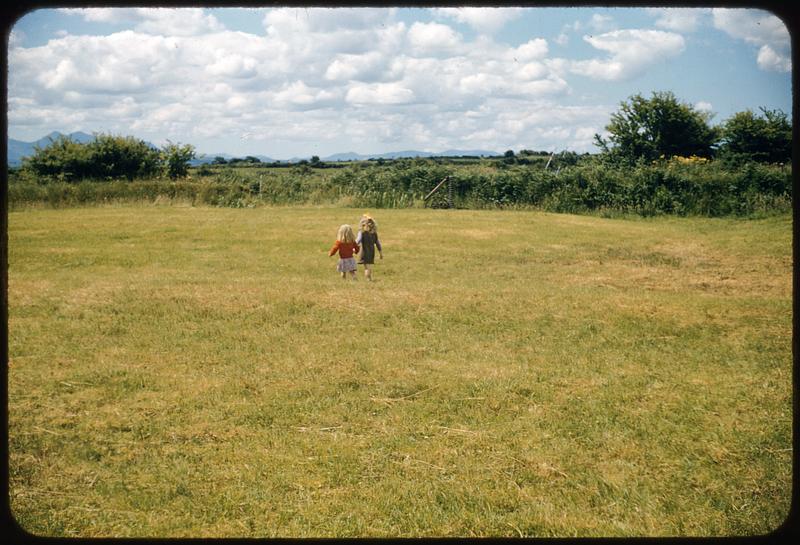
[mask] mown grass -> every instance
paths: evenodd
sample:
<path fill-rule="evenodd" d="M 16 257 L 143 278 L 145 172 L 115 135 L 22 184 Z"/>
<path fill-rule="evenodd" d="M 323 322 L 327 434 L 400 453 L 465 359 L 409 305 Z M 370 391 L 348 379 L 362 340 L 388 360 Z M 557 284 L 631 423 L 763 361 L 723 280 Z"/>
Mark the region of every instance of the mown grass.
<path fill-rule="evenodd" d="M 518 211 L 382 210 L 376 213 L 386 258 L 375 265 L 375 283 L 341 281 L 327 252 L 339 223 L 355 223 L 363 210 L 306 207 L 245 209 L 116 206 L 81 209 L 11 211 L 9 218 L 9 428 L 10 500 L 14 515 L 26 531 L 47 536 L 249 537 L 532 536 L 707 536 L 763 534 L 779 527 L 789 511 L 791 483 L 791 216 L 762 219 L 610 219 Z"/>

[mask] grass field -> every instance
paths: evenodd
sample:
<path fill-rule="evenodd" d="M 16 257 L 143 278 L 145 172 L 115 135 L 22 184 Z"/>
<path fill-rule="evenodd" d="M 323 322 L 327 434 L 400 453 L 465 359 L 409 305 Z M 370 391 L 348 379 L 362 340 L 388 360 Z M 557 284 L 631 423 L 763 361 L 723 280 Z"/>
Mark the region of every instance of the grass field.
<path fill-rule="evenodd" d="M 326 208 L 261 208 L 241 210 L 190 207 L 116 206 L 81 209 L 12 211 L 9 215 L 9 452 L 11 512 L 26 531 L 47 536 L 247 537 L 578 536 L 707 536 L 763 534 L 777 528 L 788 514 L 791 491 L 792 355 L 792 231 L 790 215 L 758 220 L 664 218 L 610 219 L 529 212 L 444 210 L 376 210 L 385 259 L 375 264 L 375 282 L 342 282 L 327 254 L 339 223 L 356 223 L 363 210 Z"/>

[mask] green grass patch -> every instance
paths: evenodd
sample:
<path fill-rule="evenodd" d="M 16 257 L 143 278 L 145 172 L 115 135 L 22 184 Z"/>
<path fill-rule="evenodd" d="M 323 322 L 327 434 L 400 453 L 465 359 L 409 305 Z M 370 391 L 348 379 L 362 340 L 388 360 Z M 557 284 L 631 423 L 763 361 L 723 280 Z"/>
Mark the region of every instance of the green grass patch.
<path fill-rule="evenodd" d="M 376 213 L 386 257 L 375 264 L 375 283 L 341 281 L 327 252 L 341 223 L 356 224 L 362 209 L 301 207 L 242 209 L 119 206 L 78 209 L 31 209 L 9 213 L 9 443 L 10 499 L 13 514 L 25 529 L 37 535 L 101 537 L 721 536 L 762 534 L 777 528 L 788 514 L 791 494 L 792 217 L 784 214 L 760 220 L 683 218 L 615 219 L 518 211 L 392 209 Z"/>

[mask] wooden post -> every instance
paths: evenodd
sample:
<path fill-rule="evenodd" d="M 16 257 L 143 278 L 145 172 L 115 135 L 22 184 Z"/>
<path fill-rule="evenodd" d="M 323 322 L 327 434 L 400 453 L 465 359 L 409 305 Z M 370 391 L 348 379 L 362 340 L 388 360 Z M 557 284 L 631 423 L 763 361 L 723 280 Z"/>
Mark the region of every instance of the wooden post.
<path fill-rule="evenodd" d="M 447 176 L 442 180 L 425 196 L 423 200 L 428 200 L 428 198 L 436 192 L 449 178 L 449 176 Z"/>
<path fill-rule="evenodd" d="M 545 167 L 545 170 L 547 170 L 554 156 L 555 152 L 552 152 L 550 157 Z"/>

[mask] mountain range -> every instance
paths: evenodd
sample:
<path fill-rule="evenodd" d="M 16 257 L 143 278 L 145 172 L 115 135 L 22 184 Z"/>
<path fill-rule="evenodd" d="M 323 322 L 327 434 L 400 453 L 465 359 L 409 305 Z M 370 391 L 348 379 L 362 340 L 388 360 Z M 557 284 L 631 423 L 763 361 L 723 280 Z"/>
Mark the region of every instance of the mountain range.
<path fill-rule="evenodd" d="M 438 157 L 478 156 L 497 156 L 502 154 L 493 151 L 481 150 L 449 150 L 441 152 L 430 152 L 414 150 L 405 150 L 375 154 L 361 154 L 353 152 L 336 153 L 319 159 L 327 162 L 364 160 L 373 159 L 382 159 Z M 66 136 L 79 143 L 86 143 L 93 140 L 95 136 L 79 131 L 64 135 L 56 130 L 32 143 L 8 138 L 7 145 L 7 164 L 13 167 L 21 165 L 22 158 L 30 156 L 34 153 L 36 147 L 44 148 L 60 136 Z M 198 153 L 197 158 L 190 163 L 195 166 L 212 162 L 217 156 L 229 160 L 238 156 L 222 153 Z M 303 160 L 310 160 L 310 157 L 294 157 L 281 162 L 294 163 Z M 264 163 L 271 163 L 277 160 L 261 155 L 253 155 Z M 148 143 L 152 147 L 157 147 L 152 144 Z"/>

